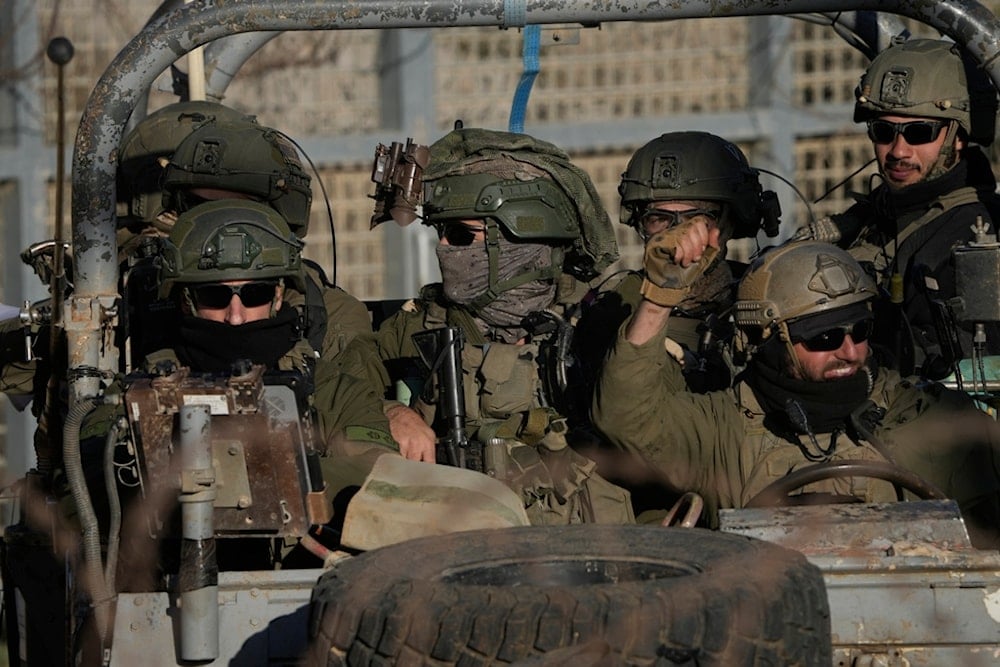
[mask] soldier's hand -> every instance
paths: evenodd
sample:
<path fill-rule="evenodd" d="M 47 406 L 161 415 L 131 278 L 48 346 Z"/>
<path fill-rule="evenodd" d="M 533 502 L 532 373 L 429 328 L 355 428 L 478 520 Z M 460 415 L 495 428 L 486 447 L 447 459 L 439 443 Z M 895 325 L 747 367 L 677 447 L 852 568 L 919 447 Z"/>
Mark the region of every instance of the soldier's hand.
<path fill-rule="evenodd" d="M 643 266 L 646 273 L 641 290 L 643 296 L 655 304 L 668 307 L 676 305 L 684 299 L 697 281 L 714 262 L 719 252 L 720 229 L 700 218 L 676 226 L 658 233 L 651 237 L 646 245 Z"/>
<path fill-rule="evenodd" d="M 415 410 L 401 404 L 397 404 L 387 408 L 384 412 L 389 420 L 391 434 L 400 447 L 400 452 L 404 458 L 417 461 L 435 462 L 435 449 L 436 437 L 434 432 L 431 428 Z"/>

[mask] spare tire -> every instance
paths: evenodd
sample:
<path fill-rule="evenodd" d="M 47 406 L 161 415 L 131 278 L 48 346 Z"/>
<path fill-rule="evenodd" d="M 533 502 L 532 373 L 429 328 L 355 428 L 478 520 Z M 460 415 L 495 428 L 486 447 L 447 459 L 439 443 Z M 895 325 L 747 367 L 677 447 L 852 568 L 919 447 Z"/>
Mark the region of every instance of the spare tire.
<path fill-rule="evenodd" d="M 797 552 L 752 538 L 697 529 L 632 526 L 577 525 L 561 527 L 529 527 L 463 532 L 409 541 L 347 559 L 322 576 L 313 592 L 310 623 L 312 642 L 307 665 L 486 665 L 536 659 L 550 651 L 581 644 L 602 647 L 611 664 L 728 666 L 739 665 L 831 665 L 829 609 L 821 572 Z"/>

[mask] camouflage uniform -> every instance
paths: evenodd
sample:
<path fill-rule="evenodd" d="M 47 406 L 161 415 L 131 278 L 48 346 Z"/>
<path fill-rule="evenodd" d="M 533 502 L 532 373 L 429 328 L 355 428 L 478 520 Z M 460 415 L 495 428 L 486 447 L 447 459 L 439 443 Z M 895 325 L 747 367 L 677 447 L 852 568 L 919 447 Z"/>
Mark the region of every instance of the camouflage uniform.
<path fill-rule="evenodd" d="M 117 173 L 118 223 L 117 239 L 122 276 L 127 278 L 122 288 L 128 308 L 129 333 L 133 358 L 128 362 L 139 367 L 144 357 L 168 344 L 179 315 L 162 304 L 150 309 L 157 276 L 151 262 L 158 252 L 156 242 L 169 234 L 178 216 L 198 200 L 184 194 L 188 188 L 206 187 L 248 195 L 266 202 L 282 214 L 298 237 L 307 233 L 311 200 L 310 179 L 303 169 L 293 145 L 277 131 L 258 125 L 255 118 L 213 101 L 188 101 L 167 105 L 144 118 L 123 138 L 119 150 L 119 168 Z M 321 357 L 332 358 L 358 333 L 371 332 L 371 320 L 365 305 L 329 280 L 318 264 L 304 261 L 307 278 L 300 288 L 288 285 L 284 301 L 298 309 L 311 344 Z M 35 359 L 27 361 L 19 322 L 7 320 L 3 327 L 4 340 L 0 390 L 24 404 L 35 397 L 35 411 L 40 411 L 49 368 L 43 358 L 49 357 L 46 345 L 36 344 Z M 211 169 L 202 169 L 206 152 L 217 161 Z M 43 344 L 48 336 L 47 324 L 37 340 Z"/>
<path fill-rule="evenodd" d="M 239 194 L 267 204 L 283 216 L 296 236 L 303 239 L 308 233 L 312 195 L 309 176 L 303 168 L 297 150 L 290 140 L 279 131 L 244 120 L 222 116 L 199 123 L 178 142 L 162 174 L 163 204 L 166 211 L 181 213 L 200 200 L 193 190 L 199 188 Z M 303 259 L 306 276 L 302 290 L 289 288 L 285 301 L 303 312 L 308 340 L 323 358 L 332 358 L 357 334 L 371 331 L 370 315 L 363 303 L 330 281 L 319 265 Z M 160 224 L 170 226 L 173 213 L 160 213 Z"/>
<path fill-rule="evenodd" d="M 654 341 L 638 348 L 619 338 L 602 378 L 595 403 L 594 421 L 616 446 L 634 456 L 636 465 L 652 466 L 667 484 L 676 489 L 696 491 L 704 496 L 711 521 L 715 522 L 718 508 L 741 507 L 767 485 L 812 462 L 802 452 L 810 443 L 805 435 L 780 432 L 767 428 L 765 413 L 746 384 L 738 383 L 734 389 L 697 395 L 687 392 L 677 363 L 662 353 L 662 343 Z M 934 386 L 925 390 L 891 370 L 879 368 L 870 398 L 885 414 L 875 434 L 889 445 L 899 465 L 937 484 L 948 496 L 958 501 L 967 519 L 998 516 L 1000 461 L 997 456 L 1000 439 L 994 424 L 963 394 Z M 829 491 L 863 497 L 867 503 L 897 500 L 891 484 L 867 478 L 850 478 L 811 485 L 807 491 Z M 886 460 L 869 442 L 842 434 L 830 460 Z M 815 433 L 820 443 L 829 441 L 831 433 Z"/>
<path fill-rule="evenodd" d="M 594 463 L 567 446 L 565 418 L 545 403 L 539 364 L 545 353 L 539 351 L 544 339 L 518 345 L 486 341 L 481 338 L 468 340 L 462 352 L 463 378 L 468 433 L 471 439 L 481 443 L 500 438 L 506 457 L 506 476 L 498 476 L 520 494 L 532 524 L 563 524 L 584 522 L 625 523 L 633 521 L 627 492 L 607 482 L 596 473 Z M 349 376 L 363 373 L 388 392 L 396 383 L 386 367 L 417 369 L 418 354 L 411 338 L 413 333 L 448 325 L 459 326 L 466 332 L 474 331 L 462 310 L 448 307 L 440 297 L 440 285 L 430 285 L 423 290 L 421 300 L 408 302 L 404 309 L 384 322 L 371 340 L 358 339 L 347 347 L 344 364 Z M 435 408 L 417 399 L 415 406 L 429 424 L 433 422 Z M 427 379 L 410 375 L 409 384 L 418 387 Z"/>
<path fill-rule="evenodd" d="M 438 245 L 445 283 L 424 287 L 421 296 L 382 324 L 373 337 L 357 337 L 341 355 L 348 375 L 365 376 L 378 392 L 389 392 L 397 380 L 408 380 L 415 396 L 428 381 L 428 371 L 417 364 L 418 354 L 412 334 L 449 325 L 462 329 L 466 341 L 462 351 L 464 397 L 469 437 L 483 445 L 494 466 L 490 471 L 520 495 L 532 524 L 561 524 L 585 522 L 624 523 L 633 521 L 628 493 L 597 476 L 594 463 L 568 447 L 566 419 L 553 404 L 545 379 L 551 372 L 553 334 L 524 328 L 526 315 L 518 287 L 530 287 L 531 313 L 544 312 L 557 321 L 577 279 L 589 280 L 618 257 L 610 224 L 588 177 L 571 163 L 561 149 L 528 136 L 474 129 L 453 131 L 430 148 L 430 167 L 425 175 L 424 223 L 442 227 L 464 220 L 482 220 L 486 240 L 471 244 L 449 244 L 450 250 L 471 251 L 470 261 L 480 262 L 482 267 L 465 276 L 447 273 Z M 432 385 L 427 402 L 416 400 L 411 405 L 432 425 L 437 387 Z M 510 258 L 520 251 L 538 254 L 531 266 L 511 272 Z M 488 310 L 500 297 L 507 309 L 516 310 L 509 321 L 499 322 Z M 455 299 L 446 293 L 467 281 L 486 281 L 490 281 Z"/>
<path fill-rule="evenodd" d="M 758 175 L 737 145 L 707 132 L 689 131 L 663 134 L 640 147 L 630 159 L 618 188 L 621 199 L 620 222 L 634 229 L 646 243 L 655 224 L 673 224 L 699 214 L 711 216 L 720 231 L 720 258 L 701 285 L 700 293 L 691 295 L 675 309 L 667 329 L 671 354 L 684 362 L 684 372 L 693 391 L 706 391 L 728 387 L 733 377 L 728 348 L 733 332 L 727 313 L 732 306 L 735 278 L 744 267 L 724 261 L 727 240 L 756 237 L 763 229 L 770 237 L 777 233 L 780 212 L 774 192 L 762 190 Z M 620 324 L 633 314 L 641 298 L 642 272 L 629 272 L 616 282 L 612 279 L 582 310 L 575 340 L 584 373 L 592 385 Z M 664 213 L 660 206 L 671 203 L 685 205 L 680 214 Z"/>

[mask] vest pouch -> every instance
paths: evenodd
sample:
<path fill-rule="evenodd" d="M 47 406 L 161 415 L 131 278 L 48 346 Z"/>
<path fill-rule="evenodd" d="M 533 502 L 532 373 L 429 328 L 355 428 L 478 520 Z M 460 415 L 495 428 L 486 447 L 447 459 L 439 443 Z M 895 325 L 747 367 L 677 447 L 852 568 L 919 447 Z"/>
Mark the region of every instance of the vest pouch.
<path fill-rule="evenodd" d="M 565 525 L 581 523 L 634 523 L 629 493 L 601 478 L 594 470 L 595 464 L 568 447 L 553 451 L 544 446 L 534 447 L 512 439 L 494 438 L 489 442 L 504 446 L 507 474 L 502 480 L 521 497 L 532 525 Z"/>
<path fill-rule="evenodd" d="M 480 403 L 484 417 L 505 419 L 513 414 L 527 411 L 532 407 L 539 383 L 535 359 L 538 351 L 536 345 L 512 345 L 492 343 L 485 350 L 485 356 L 479 371 L 478 378 L 482 388 Z"/>

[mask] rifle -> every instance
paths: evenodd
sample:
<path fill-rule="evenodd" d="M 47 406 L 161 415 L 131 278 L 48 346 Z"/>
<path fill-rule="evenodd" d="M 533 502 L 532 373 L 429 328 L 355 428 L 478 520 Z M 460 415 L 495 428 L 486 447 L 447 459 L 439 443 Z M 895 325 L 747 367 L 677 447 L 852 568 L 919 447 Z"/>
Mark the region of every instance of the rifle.
<path fill-rule="evenodd" d="M 438 443 L 444 454 L 443 459 L 453 466 L 483 471 L 483 450 L 481 446 L 474 447 L 466 432 L 466 415 L 461 352 L 464 342 L 462 330 L 457 327 L 444 327 L 415 333 L 412 337 L 421 359 L 431 374 L 437 375 L 439 414 L 445 426 L 445 434 L 440 438 Z M 421 399 L 428 403 L 433 403 L 433 383 L 426 383 Z"/>

